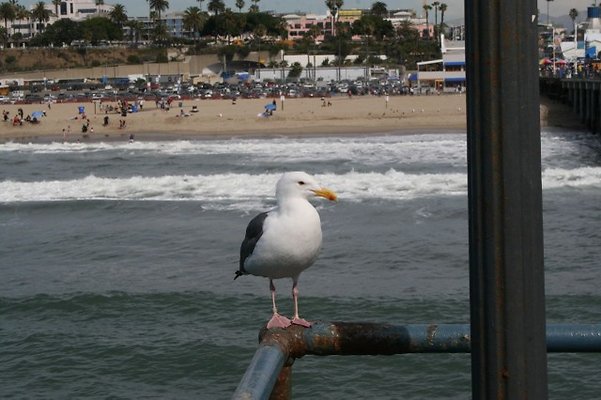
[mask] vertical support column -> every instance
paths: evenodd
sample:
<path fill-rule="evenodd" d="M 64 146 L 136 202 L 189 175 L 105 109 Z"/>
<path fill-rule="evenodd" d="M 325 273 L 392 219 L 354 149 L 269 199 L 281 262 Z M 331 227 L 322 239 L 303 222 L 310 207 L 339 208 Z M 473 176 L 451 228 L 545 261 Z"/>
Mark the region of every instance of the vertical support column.
<path fill-rule="evenodd" d="M 268 400 L 290 400 L 292 397 L 292 361 L 289 361 L 282 369 L 278 376 L 278 377 L 272 392 Z"/>
<path fill-rule="evenodd" d="M 472 396 L 474 400 L 509 399 L 547 399 L 547 368 L 546 364 L 541 172 L 539 102 L 539 80 L 537 74 L 537 0 L 465 0 L 467 38 L 468 164 L 471 329 L 472 341 Z"/>
<path fill-rule="evenodd" d="M 579 86 L 579 113 L 581 120 L 582 124 L 586 122 L 585 118 L 586 102 L 585 91 L 586 93 L 586 87 L 585 82 L 581 81 L 578 86 Z"/>
<path fill-rule="evenodd" d="M 595 128 L 593 132 L 593 133 L 597 133 L 601 132 L 601 85 L 597 83 L 597 89 L 596 93 L 597 101 L 597 105 L 595 108 Z"/>
<path fill-rule="evenodd" d="M 592 100 L 591 85 L 587 83 L 584 88 L 585 92 L 586 100 L 586 105 L 585 116 L 586 126 L 590 131 L 592 124 L 591 126 L 592 116 Z"/>

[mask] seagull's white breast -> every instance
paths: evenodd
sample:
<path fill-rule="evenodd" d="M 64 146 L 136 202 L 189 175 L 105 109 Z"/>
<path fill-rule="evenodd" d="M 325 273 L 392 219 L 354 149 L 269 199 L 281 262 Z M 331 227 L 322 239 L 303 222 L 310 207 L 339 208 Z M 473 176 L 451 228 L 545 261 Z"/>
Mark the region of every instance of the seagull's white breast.
<path fill-rule="evenodd" d="M 252 274 L 268 277 L 273 279 L 298 276 L 301 272 L 313 264 L 318 255 L 322 241 L 322 237 L 320 217 L 314 207 L 304 199 L 297 199 L 271 212 L 264 222 L 263 233 L 252 254 L 246 261 L 245 266 L 246 271 Z"/>

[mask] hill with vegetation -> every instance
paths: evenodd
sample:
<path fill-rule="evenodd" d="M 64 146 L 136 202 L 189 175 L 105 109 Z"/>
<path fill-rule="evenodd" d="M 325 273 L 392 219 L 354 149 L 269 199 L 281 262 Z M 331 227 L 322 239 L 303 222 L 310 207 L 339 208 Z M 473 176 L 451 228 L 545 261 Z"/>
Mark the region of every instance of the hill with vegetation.
<path fill-rule="evenodd" d="M 146 62 L 168 62 L 166 49 L 155 48 L 145 49 L 136 49 L 124 47 L 113 47 L 105 48 L 83 47 L 76 48 L 66 47 L 64 48 L 41 48 L 7 49 L 3 51 L 0 60 L 0 72 L 19 72 L 87 67 L 107 66 L 129 64 L 140 64 Z"/>

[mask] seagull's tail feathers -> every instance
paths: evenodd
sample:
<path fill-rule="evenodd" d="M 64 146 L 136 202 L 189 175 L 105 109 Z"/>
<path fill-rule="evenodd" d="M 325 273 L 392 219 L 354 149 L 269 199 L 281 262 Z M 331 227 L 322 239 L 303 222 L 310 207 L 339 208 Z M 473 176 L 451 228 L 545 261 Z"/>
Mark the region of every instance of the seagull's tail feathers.
<path fill-rule="evenodd" d="M 246 273 L 240 270 L 239 270 L 235 272 L 235 275 L 234 280 L 235 280 L 239 277 L 246 274 Z"/>

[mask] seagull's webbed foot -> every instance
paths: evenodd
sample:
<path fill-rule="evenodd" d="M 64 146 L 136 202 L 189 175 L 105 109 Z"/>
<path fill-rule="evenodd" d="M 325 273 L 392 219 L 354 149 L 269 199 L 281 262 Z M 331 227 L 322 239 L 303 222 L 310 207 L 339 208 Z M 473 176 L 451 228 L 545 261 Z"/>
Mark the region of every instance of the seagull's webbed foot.
<path fill-rule="evenodd" d="M 267 324 L 267 329 L 277 328 L 281 328 L 284 329 L 290 326 L 291 324 L 291 320 L 286 317 L 281 315 L 276 312 L 273 315 L 269 322 Z"/>
<path fill-rule="evenodd" d="M 298 325 L 306 328 L 310 328 L 312 325 L 312 323 L 306 320 L 299 317 L 294 317 L 291 322 L 291 324 L 296 325 Z"/>

